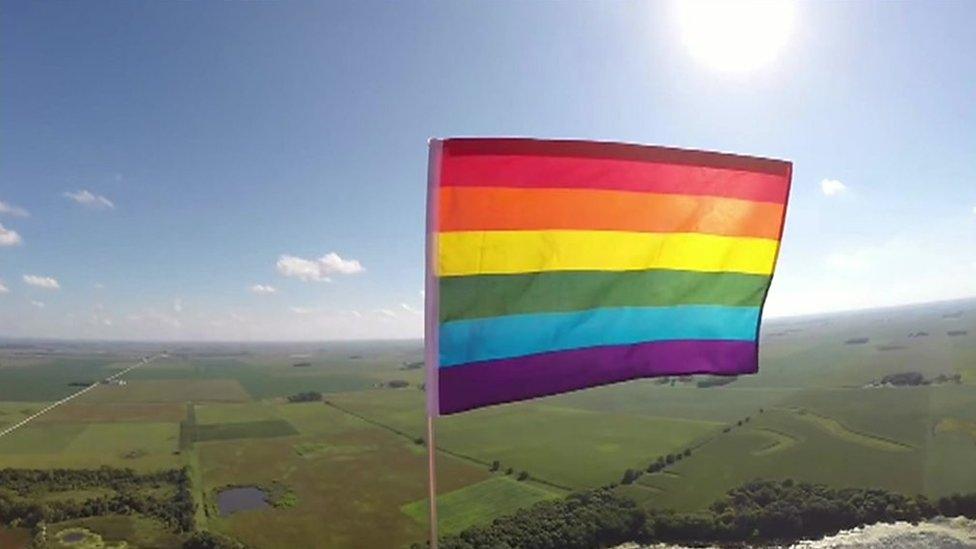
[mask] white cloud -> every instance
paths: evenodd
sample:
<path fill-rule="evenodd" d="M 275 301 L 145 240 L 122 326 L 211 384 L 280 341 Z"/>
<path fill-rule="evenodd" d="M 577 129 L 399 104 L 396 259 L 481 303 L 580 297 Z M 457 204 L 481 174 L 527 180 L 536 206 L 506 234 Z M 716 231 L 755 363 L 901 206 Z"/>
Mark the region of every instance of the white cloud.
<path fill-rule="evenodd" d="M 104 307 L 100 304 L 96 304 L 90 318 L 89 323 L 96 326 L 113 326 L 113 320 L 104 313 Z"/>
<path fill-rule="evenodd" d="M 55 290 L 60 289 L 60 284 L 54 277 L 46 277 L 34 275 L 23 275 L 23 281 L 29 285 L 41 288 Z"/>
<path fill-rule="evenodd" d="M 183 306 L 182 301 L 180 298 L 176 298 L 173 303 L 173 308 L 174 312 L 179 313 L 183 312 Z"/>
<path fill-rule="evenodd" d="M 280 256 L 276 265 L 277 270 L 281 275 L 298 279 L 307 282 L 311 281 L 322 282 L 332 281 L 328 275 L 337 274 L 351 275 L 360 273 L 365 270 L 357 259 L 343 259 L 333 251 L 316 260 L 311 260 L 289 255 Z"/>
<path fill-rule="evenodd" d="M 376 312 L 380 315 L 384 317 L 391 318 L 396 318 L 397 314 L 393 311 L 389 309 L 378 309 Z"/>
<path fill-rule="evenodd" d="M 419 315 L 423 313 L 420 309 L 415 308 L 406 303 L 401 303 L 400 305 L 401 309 L 402 309 L 412 314 Z"/>
<path fill-rule="evenodd" d="M 976 206 L 973 206 L 972 211 L 975 215 L 976 213 Z"/>
<path fill-rule="evenodd" d="M 6 287 L 2 280 L 0 280 L 0 294 L 10 293 L 9 292 L 9 288 Z"/>
<path fill-rule="evenodd" d="M 96 209 L 115 209 L 115 204 L 104 196 L 95 194 L 87 190 L 80 190 L 75 192 L 64 192 L 63 196 L 76 202 L 84 206 Z"/>
<path fill-rule="evenodd" d="M 823 194 L 827 196 L 835 196 L 848 192 L 848 187 L 840 181 L 835 179 L 823 179 L 820 184 Z"/>
<path fill-rule="evenodd" d="M 32 300 L 30 302 L 34 307 L 39 308 L 43 308 L 45 307 L 45 303 L 40 301 Z"/>
<path fill-rule="evenodd" d="M 277 262 L 276 267 L 277 271 L 284 276 L 296 278 L 305 281 L 316 280 L 314 281 L 329 280 L 327 278 L 322 277 L 319 266 L 316 262 L 288 255 L 282 255 Z"/>
<path fill-rule="evenodd" d="M 22 237 L 14 230 L 5 228 L 1 223 L 0 225 L 0 247 L 9 246 L 14 246 L 22 244 Z"/>
<path fill-rule="evenodd" d="M 330 252 L 321 258 L 319 261 L 327 274 L 335 273 L 348 275 L 362 273 L 364 269 L 358 260 L 351 259 L 347 260 L 342 259 L 339 255 L 334 252 Z"/>
<path fill-rule="evenodd" d="M 292 313 L 302 315 L 307 315 L 316 311 L 311 308 L 302 307 L 296 306 L 292 306 L 288 308 Z"/>
<path fill-rule="evenodd" d="M 0 214 L 5 214 L 10 215 L 16 217 L 28 217 L 29 213 L 24 209 L 20 207 L 1 201 L 0 202 Z"/>
<path fill-rule="evenodd" d="M 148 326 L 166 327 L 172 329 L 178 329 L 182 327 L 182 322 L 177 318 L 165 313 L 160 312 L 153 308 L 143 310 L 140 314 L 130 314 L 127 318 L 131 321 Z"/>
<path fill-rule="evenodd" d="M 826 262 L 829 267 L 836 270 L 849 272 L 862 271 L 869 267 L 870 257 L 870 250 L 864 249 L 851 252 L 836 252 L 828 255 Z"/>
<path fill-rule="evenodd" d="M 261 284 L 256 284 L 252 286 L 251 285 L 250 290 L 252 293 L 265 295 L 269 294 L 273 294 L 277 292 L 277 289 L 273 286 Z"/>
<path fill-rule="evenodd" d="M 105 288 L 104 284 L 100 283 L 94 283 L 93 286 L 95 289 L 100 290 Z"/>

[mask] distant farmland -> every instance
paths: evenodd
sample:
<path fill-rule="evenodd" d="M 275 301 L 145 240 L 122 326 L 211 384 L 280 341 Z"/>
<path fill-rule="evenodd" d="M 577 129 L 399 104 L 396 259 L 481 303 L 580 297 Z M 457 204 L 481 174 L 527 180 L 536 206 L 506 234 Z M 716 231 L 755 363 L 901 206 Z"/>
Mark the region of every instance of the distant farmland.
<path fill-rule="evenodd" d="M 650 508 L 701 509 L 728 489 L 755 478 L 791 478 L 841 486 L 873 487 L 938 496 L 976 488 L 976 336 L 976 301 L 771 322 L 763 339 L 761 372 L 721 386 L 699 387 L 695 379 L 644 380 L 438 419 L 442 531 L 455 532 L 570 491 L 619 483 L 629 468 L 642 474 L 616 491 Z M 335 546 L 402 547 L 424 539 L 426 528 L 426 474 L 424 445 L 423 368 L 405 368 L 421 359 L 420 343 L 365 343 L 295 348 L 258 346 L 232 355 L 188 348 L 130 373 L 126 387 L 101 386 L 0 441 L 0 467 L 89 468 L 105 464 L 147 472 L 188 467 L 197 509 L 195 528 L 219 531 L 257 547 Z M 123 353 L 101 356 L 6 356 L 0 352 L 0 425 L 14 423 L 76 390 L 72 382 L 101 379 L 118 372 L 131 357 Z M 112 516 L 55 523 L 50 528 L 82 527 L 109 539 L 165 547 L 183 538 L 149 516 Z M 273 495 L 270 508 L 220 516 L 215 495 L 230 486 L 256 486 Z M 891 374 L 917 374 L 926 381 L 960 376 L 960 381 L 905 387 L 871 386 Z M 286 396 L 309 391 L 322 392 L 324 402 L 287 403 Z M 0 529 L 0 542 L 23 539 L 27 530 Z M 670 455 L 672 462 L 656 473 L 645 472 L 651 464 Z M 392 380 L 407 381 L 407 388 L 389 388 Z M 844 344 L 859 337 L 868 344 Z"/>

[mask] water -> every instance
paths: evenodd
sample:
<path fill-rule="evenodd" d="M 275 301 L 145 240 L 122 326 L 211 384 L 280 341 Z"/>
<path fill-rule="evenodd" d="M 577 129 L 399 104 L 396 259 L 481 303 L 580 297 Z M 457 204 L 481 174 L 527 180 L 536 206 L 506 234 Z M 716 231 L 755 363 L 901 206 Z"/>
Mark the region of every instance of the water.
<path fill-rule="evenodd" d="M 948 519 L 939 517 L 916 525 L 904 522 L 889 523 L 880 523 L 843 531 L 835 535 L 813 541 L 801 541 L 790 546 L 789 549 L 970 549 L 976 549 L 976 521 L 960 517 Z M 688 549 L 681 546 L 658 544 L 646 546 L 631 543 L 619 546 L 615 549 Z"/>
<path fill-rule="evenodd" d="M 83 540 L 87 537 L 83 532 L 72 532 L 62 536 L 61 540 L 66 543 L 75 543 L 79 542 Z"/>
<path fill-rule="evenodd" d="M 217 504 L 221 516 L 227 516 L 237 512 L 258 509 L 268 508 L 267 495 L 264 491 L 254 487 L 243 487 L 224 490 L 217 494 Z"/>

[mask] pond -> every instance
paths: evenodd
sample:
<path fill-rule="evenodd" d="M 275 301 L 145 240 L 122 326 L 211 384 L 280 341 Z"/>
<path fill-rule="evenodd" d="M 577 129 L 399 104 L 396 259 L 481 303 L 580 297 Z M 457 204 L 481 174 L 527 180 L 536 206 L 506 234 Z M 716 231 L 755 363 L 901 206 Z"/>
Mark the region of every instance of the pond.
<path fill-rule="evenodd" d="M 82 541 L 88 537 L 82 532 L 72 532 L 65 535 L 61 538 L 62 541 L 68 543 L 76 543 Z"/>
<path fill-rule="evenodd" d="M 226 516 L 241 511 L 267 508 L 269 505 L 266 492 L 255 487 L 237 487 L 223 490 L 217 494 L 217 505 L 221 516 Z"/>
<path fill-rule="evenodd" d="M 60 531 L 55 535 L 55 539 L 59 542 L 56 546 L 63 547 L 103 547 L 104 543 L 100 535 L 81 527 L 71 527 Z"/>

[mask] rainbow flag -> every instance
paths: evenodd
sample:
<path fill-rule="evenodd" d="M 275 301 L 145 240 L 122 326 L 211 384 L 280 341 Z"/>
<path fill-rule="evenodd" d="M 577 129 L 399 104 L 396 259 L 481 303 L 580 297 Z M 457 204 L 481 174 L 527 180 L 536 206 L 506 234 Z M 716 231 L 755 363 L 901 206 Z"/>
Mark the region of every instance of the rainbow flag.
<path fill-rule="evenodd" d="M 793 166 L 789 162 L 706 152 L 613 143 L 519 139 L 449 139 L 431 142 L 428 197 L 427 352 L 429 413 L 439 415 L 644 377 L 692 374 L 748 374 L 758 370 L 758 335 L 762 309 L 777 259 Z"/>

